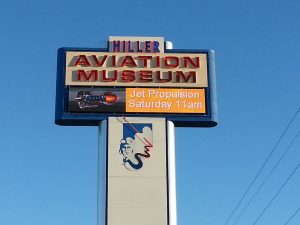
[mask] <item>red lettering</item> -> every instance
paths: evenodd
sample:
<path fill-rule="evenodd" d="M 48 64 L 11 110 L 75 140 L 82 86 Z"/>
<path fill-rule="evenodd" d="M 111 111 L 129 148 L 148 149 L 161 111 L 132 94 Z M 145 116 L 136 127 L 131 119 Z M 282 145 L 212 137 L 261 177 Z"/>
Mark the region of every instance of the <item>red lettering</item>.
<path fill-rule="evenodd" d="M 200 62 L 199 57 L 195 57 L 194 59 L 196 60 L 192 61 L 194 60 L 190 57 L 183 57 L 184 59 L 184 67 L 187 68 L 188 68 L 188 63 L 195 68 L 200 68 Z"/>
<path fill-rule="evenodd" d="M 147 67 L 148 65 L 148 60 L 151 60 L 152 58 L 152 56 L 138 56 L 139 61 L 140 60 L 142 60 L 143 64 L 143 67 Z"/>
<path fill-rule="evenodd" d="M 166 78 L 161 77 L 163 76 L 159 70 L 158 72 L 157 70 L 156 75 L 157 82 L 163 83 L 170 82 L 172 79 L 172 73 L 170 70 L 168 73 L 164 73 L 164 74 L 168 74 L 168 77 Z"/>
<path fill-rule="evenodd" d="M 95 56 L 97 55 L 92 55 L 92 57 L 94 60 L 97 66 L 102 67 L 107 58 L 107 55 L 105 55 L 103 56 L 101 61 L 99 61 L 99 59 Z"/>
<path fill-rule="evenodd" d="M 148 71 L 144 70 L 146 71 L 139 71 L 139 77 L 140 75 L 139 81 L 142 82 L 152 82 L 153 80 L 152 75 L 152 71 Z"/>
<path fill-rule="evenodd" d="M 80 81 L 94 81 L 98 80 L 98 71 L 96 70 L 87 71 L 87 72 L 84 70 L 77 70 L 77 80 Z"/>
<path fill-rule="evenodd" d="M 189 74 L 185 75 L 184 72 L 180 71 L 176 71 L 176 82 L 180 82 L 179 83 L 183 80 L 183 82 L 190 83 L 195 83 L 196 81 L 196 73 L 195 71 L 191 71 L 187 73 Z M 191 78 L 191 80 L 193 81 L 189 82 Z"/>
<path fill-rule="evenodd" d="M 132 57 L 133 56 L 125 56 L 125 57 L 122 63 L 121 62 L 121 67 L 127 66 L 130 67 L 137 67 L 137 65 Z"/>
<path fill-rule="evenodd" d="M 83 66 L 91 66 L 91 65 L 88 60 L 86 56 L 84 55 L 79 55 L 75 63 L 74 62 L 74 66 L 80 65 Z"/>
<path fill-rule="evenodd" d="M 112 66 L 115 67 L 116 67 L 116 56 L 114 54 L 112 57 Z"/>
<path fill-rule="evenodd" d="M 107 70 L 102 70 L 102 80 L 105 82 L 113 82 L 117 80 L 117 74 L 118 74 L 117 70 L 114 70 L 113 73 L 113 77 L 109 77 L 109 74 L 105 71 Z"/>
<path fill-rule="evenodd" d="M 165 57 L 164 60 L 164 64 L 165 68 L 175 68 L 179 66 L 179 58 L 174 56 L 168 56 L 170 57 Z"/>
<path fill-rule="evenodd" d="M 158 56 L 155 57 L 156 61 L 156 67 L 160 67 L 160 57 Z"/>
<path fill-rule="evenodd" d="M 135 72 L 131 70 L 125 70 L 121 72 L 121 80 L 124 82 L 131 82 L 135 80 Z"/>

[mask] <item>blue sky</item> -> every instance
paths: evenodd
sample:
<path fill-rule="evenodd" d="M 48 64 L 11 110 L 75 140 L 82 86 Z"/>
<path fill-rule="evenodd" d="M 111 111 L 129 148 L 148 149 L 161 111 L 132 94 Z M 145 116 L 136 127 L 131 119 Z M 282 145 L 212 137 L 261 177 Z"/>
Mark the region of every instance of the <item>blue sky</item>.
<path fill-rule="evenodd" d="M 28 1 L 2 0 L 0 11 L 0 47 L 1 83 L 0 142 L 0 225 L 96 225 L 97 127 L 61 127 L 54 124 L 56 69 L 56 55 L 58 47 L 99 47 L 111 36 L 162 36 L 174 44 L 175 49 L 213 49 L 216 53 L 216 58 L 219 124 L 216 128 L 176 128 L 177 185 L 178 197 L 178 224 L 201 225 L 225 224 L 226 220 L 259 169 L 299 106 L 300 88 L 300 2 L 295 0 L 284 1 L 215 1 L 188 0 L 184 1 L 123 1 L 105 0 L 82 1 L 32 0 Z M 252 204 L 238 222 L 243 225 L 252 224 L 300 160 L 300 142 L 298 138 L 284 159 Z M 298 170 L 257 224 L 283 225 L 300 206 L 300 172 Z M 266 175 L 297 133 L 300 126 L 300 115 L 297 115 L 262 175 Z M 300 213 L 288 224 L 299 225 Z M 257 179 L 258 184 L 265 178 L 261 176 Z"/>

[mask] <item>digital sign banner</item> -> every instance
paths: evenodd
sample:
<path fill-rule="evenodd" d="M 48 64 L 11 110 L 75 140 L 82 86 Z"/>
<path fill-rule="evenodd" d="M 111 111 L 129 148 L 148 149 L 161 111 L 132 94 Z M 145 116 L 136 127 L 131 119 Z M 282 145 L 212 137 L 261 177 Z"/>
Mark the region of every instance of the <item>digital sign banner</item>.
<path fill-rule="evenodd" d="M 126 88 L 126 112 L 136 112 L 173 113 L 206 113 L 205 104 L 205 94 L 204 89 L 172 89 L 136 88 Z"/>
<path fill-rule="evenodd" d="M 214 52 L 210 50 L 188 50 L 166 49 L 164 39 L 160 37 L 113 37 L 109 38 L 108 47 L 104 49 L 61 48 L 58 52 L 58 58 L 56 112 L 56 123 L 60 125 L 97 125 L 100 121 L 110 116 L 141 116 L 164 117 L 173 121 L 176 126 L 205 126 L 209 127 L 217 125 L 216 112 L 216 98 L 215 81 Z"/>
<path fill-rule="evenodd" d="M 166 114 L 173 113 L 190 113 L 195 114 L 199 113 L 206 114 L 205 99 L 205 89 L 175 89 L 153 88 L 81 88 L 75 87 L 69 89 L 68 110 L 70 112 L 97 112 L 110 113 L 114 112 L 123 113 L 162 113 Z"/>

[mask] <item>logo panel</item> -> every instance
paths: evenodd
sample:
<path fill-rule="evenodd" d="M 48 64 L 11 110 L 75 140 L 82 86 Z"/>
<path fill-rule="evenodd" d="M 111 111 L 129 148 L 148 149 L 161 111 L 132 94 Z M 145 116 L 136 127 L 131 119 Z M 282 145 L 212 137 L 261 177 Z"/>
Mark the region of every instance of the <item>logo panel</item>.
<path fill-rule="evenodd" d="M 127 122 L 123 124 L 123 137 L 120 141 L 119 153 L 122 157 L 122 161 L 125 168 L 132 171 L 140 170 L 144 165 L 149 158 L 150 160 L 153 149 L 153 142 L 152 123 L 131 123 Z"/>

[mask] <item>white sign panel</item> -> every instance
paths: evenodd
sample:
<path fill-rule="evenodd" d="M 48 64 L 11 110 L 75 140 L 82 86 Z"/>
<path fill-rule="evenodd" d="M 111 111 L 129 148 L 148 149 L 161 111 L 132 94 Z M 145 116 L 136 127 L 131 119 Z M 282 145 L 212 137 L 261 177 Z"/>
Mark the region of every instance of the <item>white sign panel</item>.
<path fill-rule="evenodd" d="M 166 121 L 162 118 L 137 118 L 113 117 L 109 118 L 108 137 L 108 160 L 107 183 L 108 187 L 107 200 L 107 225 L 168 225 L 168 211 L 167 160 L 166 137 Z"/>

